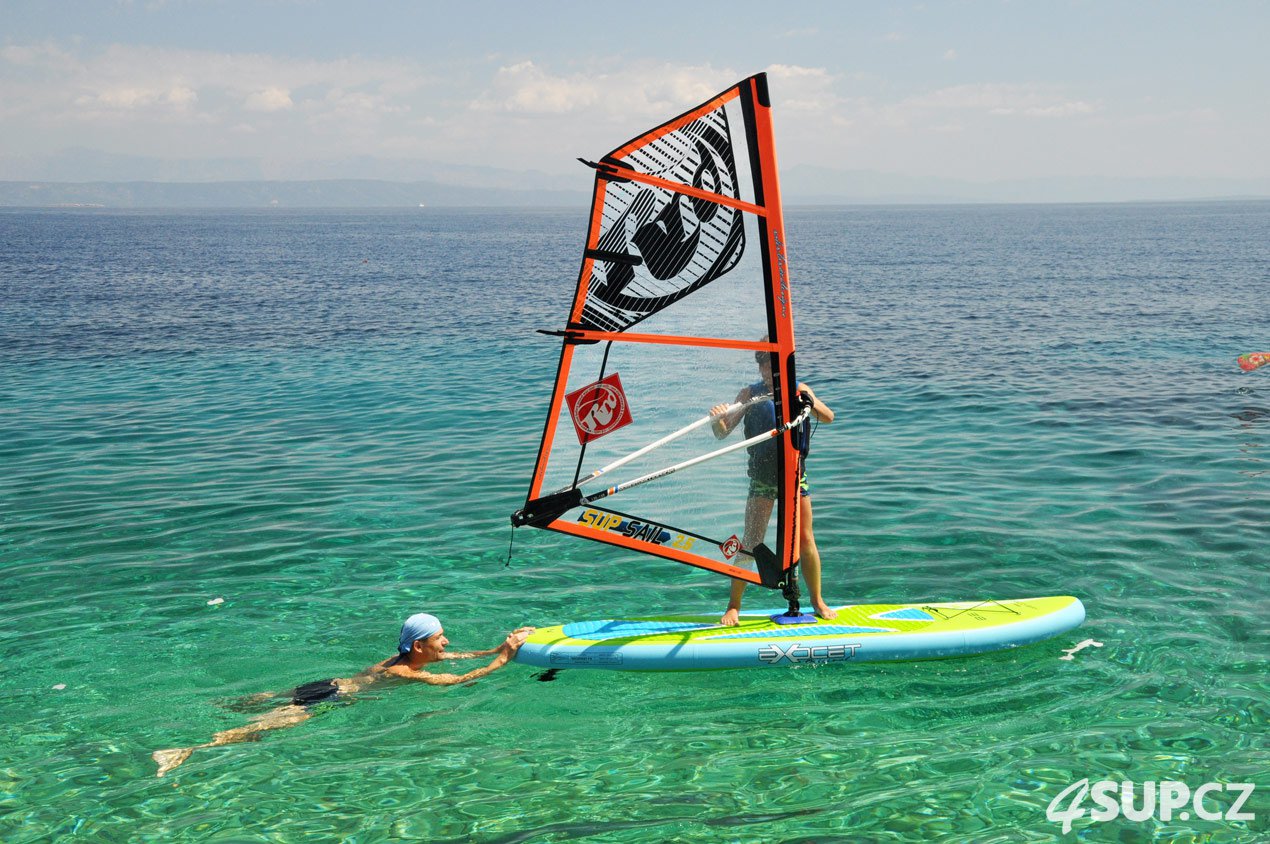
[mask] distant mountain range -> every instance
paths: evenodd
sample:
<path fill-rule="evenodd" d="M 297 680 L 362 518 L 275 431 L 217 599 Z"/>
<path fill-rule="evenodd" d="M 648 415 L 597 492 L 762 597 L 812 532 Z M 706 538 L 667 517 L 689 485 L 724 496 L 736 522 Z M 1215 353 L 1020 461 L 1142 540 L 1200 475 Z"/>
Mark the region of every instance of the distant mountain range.
<path fill-rule="evenodd" d="M 208 181 L 0 181 L 0 207 L 209 208 L 410 208 L 425 207 L 583 207 L 589 200 L 589 173 L 562 180 L 539 173 L 491 172 L 466 174 L 462 181 L 347 179 Z M 1194 178 L 1158 179 L 1059 178 L 981 182 L 906 176 L 865 171 L 840 171 L 802 165 L 781 173 L 782 190 L 786 205 L 1114 202 L 1270 198 L 1270 180 L 1245 181 Z"/>
<path fill-rule="evenodd" d="M 0 206 L 22 207 L 191 208 L 377 208 L 506 206 L 582 206 L 588 200 L 585 191 L 514 189 L 456 185 L 433 182 L 395 182 L 372 180 L 316 180 L 312 181 L 138 182 L 0 182 Z"/>
<path fill-rule="evenodd" d="M 799 165 L 781 171 L 781 187 L 786 204 L 889 204 L 1155 202 L 1270 198 L 1270 178 L 1246 180 L 1183 176 L 1158 178 L 1102 177 L 1057 177 L 976 181 L 864 171 L 850 171 Z"/>

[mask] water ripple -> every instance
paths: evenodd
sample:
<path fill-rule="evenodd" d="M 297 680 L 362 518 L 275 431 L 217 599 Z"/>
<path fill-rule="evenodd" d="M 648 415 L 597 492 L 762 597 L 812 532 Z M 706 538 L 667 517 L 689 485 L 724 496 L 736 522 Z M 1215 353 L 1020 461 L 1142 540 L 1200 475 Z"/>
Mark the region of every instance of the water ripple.
<path fill-rule="evenodd" d="M 235 698 L 344 673 L 390 654 L 400 617 L 424 607 L 442 615 L 457 646 L 489 647 L 518 624 L 723 607 L 725 588 L 714 576 L 543 533 L 518 532 L 508 568 L 509 515 L 523 500 L 558 348 L 532 330 L 558 327 L 583 223 L 574 214 L 0 214 L 0 456 L 0 646 L 7 681 L 0 688 L 0 837 L 9 843 L 54 840 L 526 840 L 1045 841 L 1057 834 L 1043 812 L 1058 791 L 1081 777 L 1248 781 L 1264 774 L 1266 477 L 1264 391 L 1230 361 L 1265 338 L 1263 297 L 1270 219 L 1264 204 L 1196 206 L 802 210 L 789 214 L 797 264 L 800 372 L 840 414 L 817 432 L 809 467 L 828 596 L 844 603 L 1072 593 L 1085 600 L 1089 621 L 1076 635 L 1105 643 L 1060 662 L 1073 637 L 971 660 L 773 671 L 641 675 L 563 671 L 549 684 L 514 666 L 468 688 L 379 691 L 259 742 L 198 752 L 173 779 L 155 780 L 149 754 L 242 723 Z M 1146 823 L 1113 831 L 1120 837 L 1240 836 L 1245 829 Z"/>

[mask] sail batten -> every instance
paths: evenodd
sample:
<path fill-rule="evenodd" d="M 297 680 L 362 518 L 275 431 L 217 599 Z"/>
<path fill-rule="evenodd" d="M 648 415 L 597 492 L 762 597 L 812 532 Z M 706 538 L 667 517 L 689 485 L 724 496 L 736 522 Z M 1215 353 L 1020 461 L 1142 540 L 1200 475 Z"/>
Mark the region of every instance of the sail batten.
<path fill-rule="evenodd" d="M 685 184 L 634 171 L 609 169 L 602 171 L 601 178 L 611 178 L 642 183 L 662 188 L 669 191 L 740 210 L 760 216 L 766 216 L 767 210 L 761 206 L 724 195 L 704 190 Z"/>
<path fill-rule="evenodd" d="M 599 158 L 579 277 L 563 331 L 560 360 L 529 493 L 512 523 L 545 528 L 771 586 L 773 572 L 796 564 L 799 460 L 794 434 L 807 415 L 796 393 L 792 307 L 766 81 L 760 73 Z M 585 495 L 580 489 L 620 467 L 631 479 Z M 623 514 L 601 507 L 595 502 L 620 493 Z M 756 556 L 764 575 L 749 568 Z"/>
<path fill-rule="evenodd" d="M 740 339 L 709 337 L 698 337 L 679 335 L 658 335 L 627 332 L 613 332 L 597 331 L 580 328 L 570 328 L 563 332 L 569 339 L 591 342 L 619 342 L 724 348 L 745 351 L 778 352 L 780 347 L 768 342 L 759 342 Z"/>

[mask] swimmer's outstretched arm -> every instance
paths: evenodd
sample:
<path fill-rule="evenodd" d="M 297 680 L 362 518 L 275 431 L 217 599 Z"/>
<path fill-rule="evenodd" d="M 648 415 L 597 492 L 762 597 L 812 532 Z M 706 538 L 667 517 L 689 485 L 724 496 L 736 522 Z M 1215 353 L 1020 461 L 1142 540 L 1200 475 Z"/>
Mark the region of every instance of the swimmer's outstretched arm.
<path fill-rule="evenodd" d="M 467 652 L 447 651 L 441 654 L 440 658 L 444 660 L 454 660 L 474 658 L 493 655 L 499 652 L 501 645 L 485 650 Z M 531 627 L 521 627 L 514 631 L 511 635 L 515 635 L 523 633 L 527 634 L 533 632 L 535 628 Z"/>
<path fill-rule="evenodd" d="M 494 655 L 498 650 L 496 647 L 491 649 L 466 652 L 456 652 L 448 651 L 444 652 L 440 655 L 440 659 L 445 660 L 458 660 Z"/>
<path fill-rule="evenodd" d="M 392 671 L 396 676 L 433 685 L 455 685 L 475 680 L 488 675 L 510 661 L 528 636 L 535 630 L 531 627 L 522 627 L 509 634 L 503 643 L 493 650 L 495 657 L 488 665 L 463 674 L 433 673 L 421 670 L 399 669 Z"/>

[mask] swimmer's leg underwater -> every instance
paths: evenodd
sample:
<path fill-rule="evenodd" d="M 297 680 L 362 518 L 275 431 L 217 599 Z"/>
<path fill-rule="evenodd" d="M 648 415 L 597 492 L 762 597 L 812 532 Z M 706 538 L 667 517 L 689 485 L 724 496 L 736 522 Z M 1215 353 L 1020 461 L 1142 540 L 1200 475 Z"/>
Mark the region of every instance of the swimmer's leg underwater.
<path fill-rule="evenodd" d="M 312 717 L 313 713 L 302 705 L 290 704 L 272 710 L 254 719 L 248 725 L 219 732 L 215 734 L 210 742 L 189 747 L 168 749 L 155 751 L 151 756 L 159 767 L 156 776 L 161 777 L 187 760 L 194 750 L 257 740 L 264 731 L 295 726 Z"/>

